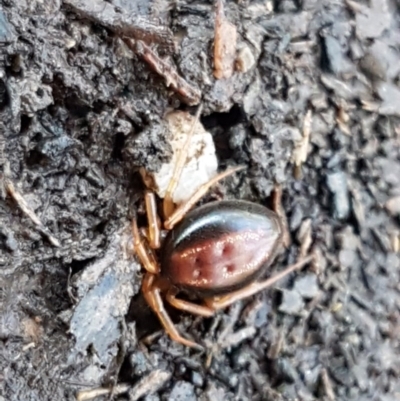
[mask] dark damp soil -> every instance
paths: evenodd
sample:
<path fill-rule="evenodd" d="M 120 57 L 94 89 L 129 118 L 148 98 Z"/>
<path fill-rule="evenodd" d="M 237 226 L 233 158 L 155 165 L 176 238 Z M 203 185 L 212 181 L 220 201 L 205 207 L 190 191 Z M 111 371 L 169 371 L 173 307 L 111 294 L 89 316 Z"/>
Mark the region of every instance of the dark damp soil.
<path fill-rule="evenodd" d="M 169 109 L 194 110 L 139 55 L 128 49 L 118 32 L 71 6 L 95 4 L 88 0 L 52 1 L 0 0 L 0 401 L 34 401 L 86 399 L 87 391 L 116 384 L 114 400 L 243 400 L 352 400 L 396 401 L 400 396 L 400 3 L 394 0 L 349 1 L 341 0 L 226 1 L 226 16 L 237 27 L 239 48 L 246 48 L 248 71 L 217 82 L 212 75 L 213 9 L 212 1 L 115 0 L 108 2 L 119 12 L 151 22 L 155 17 L 180 40 L 174 54 L 154 45 L 156 50 L 203 99 L 202 122 L 214 137 L 221 171 L 229 165 L 244 164 L 247 169 L 217 186 L 209 196 L 245 199 L 268 205 L 275 180 L 283 185 L 283 202 L 293 242 L 287 251 L 277 259 L 276 269 L 294 261 L 300 245 L 310 238 L 318 263 L 280 282 L 278 286 L 235 305 L 211 319 L 202 319 L 170 310 L 181 332 L 208 347 L 208 352 L 193 351 L 170 341 L 140 295 L 141 270 L 131 253 L 130 219 L 136 210 L 143 219 L 143 185 L 137 172 L 141 166 L 154 171 L 171 156 L 162 118 Z M 311 122 L 308 154 L 301 168 L 294 174 L 294 148 L 304 136 L 304 122 Z M 43 225 L 33 223 L 10 192 L 11 183 Z"/>

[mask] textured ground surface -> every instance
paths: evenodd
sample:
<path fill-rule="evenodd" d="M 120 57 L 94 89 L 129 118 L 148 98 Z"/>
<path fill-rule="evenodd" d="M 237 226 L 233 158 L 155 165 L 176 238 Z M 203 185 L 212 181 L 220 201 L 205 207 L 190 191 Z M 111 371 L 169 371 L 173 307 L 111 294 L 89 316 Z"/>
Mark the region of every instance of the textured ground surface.
<path fill-rule="evenodd" d="M 304 233 L 311 232 L 315 252 L 319 255 L 318 265 L 281 282 L 278 287 L 236 305 L 212 319 L 197 319 L 178 313 L 172 313 L 181 331 L 211 347 L 208 353 L 190 351 L 169 341 L 139 295 L 141 273 L 129 250 L 129 220 L 135 210 L 143 213 L 142 186 L 137 168 L 157 169 L 170 155 L 163 116 L 169 109 L 188 109 L 141 58 L 129 51 L 111 30 L 84 19 L 58 1 L 1 1 L 0 15 L 0 171 L 3 177 L 0 194 L 0 401 L 74 400 L 77 392 L 118 382 L 128 385 L 115 399 L 137 399 L 142 391 L 146 400 L 321 400 L 394 401 L 400 399 L 400 83 L 400 4 L 394 0 L 348 1 L 228 1 L 227 16 L 237 27 L 240 46 L 247 46 L 257 64 L 246 73 L 236 73 L 230 80 L 216 82 L 212 74 L 213 8 L 210 1 L 142 1 L 133 6 L 127 0 L 114 0 L 113 4 L 145 18 L 156 16 L 180 38 L 177 54 L 166 56 L 188 83 L 201 90 L 204 101 L 203 123 L 214 136 L 221 170 L 230 165 L 245 164 L 248 169 L 216 187 L 209 197 L 241 198 L 267 204 L 274 180 L 281 182 L 293 244 L 276 266 L 282 266 L 294 260 Z M 303 124 L 311 116 L 310 149 L 300 177 L 294 179 L 292 154 L 303 134 Z M 10 181 L 61 245 L 55 248 L 9 195 Z"/>

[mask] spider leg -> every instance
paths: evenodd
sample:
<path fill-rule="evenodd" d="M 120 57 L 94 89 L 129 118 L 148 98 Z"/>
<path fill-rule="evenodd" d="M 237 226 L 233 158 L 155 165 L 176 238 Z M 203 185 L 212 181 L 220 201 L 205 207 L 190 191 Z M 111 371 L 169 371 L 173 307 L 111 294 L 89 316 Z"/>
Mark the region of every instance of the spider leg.
<path fill-rule="evenodd" d="M 183 203 L 165 220 L 164 225 L 165 229 L 169 230 L 173 228 L 185 215 L 189 211 L 208 191 L 211 187 L 219 181 L 232 174 L 236 172 L 245 168 L 244 166 L 237 166 L 229 169 L 217 175 L 199 187 L 196 191 L 187 201 Z"/>
<path fill-rule="evenodd" d="M 176 164 L 170 181 L 168 185 L 166 193 L 164 197 L 163 206 L 164 218 L 168 218 L 173 212 L 175 207 L 173 201 L 172 197 L 180 178 L 186 161 L 190 143 L 192 138 L 195 131 L 196 125 L 199 119 L 202 109 L 202 105 L 200 105 L 197 111 L 193 125 L 188 135 L 184 144 L 180 150 L 178 155 Z"/>
<path fill-rule="evenodd" d="M 150 273 L 154 274 L 158 274 L 160 271 L 160 269 L 155 256 L 152 250 L 146 246 L 145 242 L 141 236 L 137 224 L 135 217 L 132 221 L 132 231 L 134 239 L 133 238 L 134 245 L 134 249 L 137 255 L 145 269 Z"/>
<path fill-rule="evenodd" d="M 305 265 L 312 261 L 315 255 L 311 255 L 306 257 L 300 261 L 294 264 L 289 266 L 284 270 L 265 280 L 260 282 L 255 282 L 241 289 L 231 293 L 224 296 L 217 297 L 213 297 L 205 300 L 207 306 L 215 310 L 222 309 L 228 306 L 237 301 L 244 299 L 257 293 L 269 287 L 292 272 L 301 269 Z"/>
<path fill-rule="evenodd" d="M 154 193 L 150 191 L 146 191 L 145 196 L 145 202 L 148 224 L 149 245 L 152 249 L 156 249 L 160 248 L 160 231 L 161 227 L 160 220 L 157 214 L 157 209 L 156 198 Z"/>
<path fill-rule="evenodd" d="M 155 314 L 156 314 L 168 335 L 175 341 L 189 347 L 200 349 L 202 349 L 202 347 L 194 342 L 184 338 L 178 331 L 167 312 L 164 306 L 163 301 L 161 297 L 161 290 L 157 283 L 156 276 L 148 272 L 143 279 L 142 288 L 143 293 L 146 300 L 148 304 Z"/>
<path fill-rule="evenodd" d="M 170 289 L 166 295 L 166 300 L 173 306 L 177 309 L 196 315 L 206 317 L 210 317 L 214 315 L 215 311 L 211 308 L 184 300 L 176 298 L 177 292 L 175 289 Z"/>

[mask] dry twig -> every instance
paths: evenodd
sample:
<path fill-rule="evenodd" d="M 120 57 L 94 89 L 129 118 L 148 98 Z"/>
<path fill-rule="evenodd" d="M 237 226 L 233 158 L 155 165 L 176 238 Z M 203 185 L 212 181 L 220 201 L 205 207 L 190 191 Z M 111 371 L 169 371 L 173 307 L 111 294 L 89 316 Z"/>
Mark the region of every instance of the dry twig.
<path fill-rule="evenodd" d="M 111 390 L 111 388 L 101 387 L 93 389 L 85 390 L 84 390 L 77 392 L 76 397 L 77 401 L 85 401 L 90 400 L 94 398 L 110 394 Z M 119 384 L 115 386 L 114 390 L 114 394 L 117 395 L 123 394 L 128 392 L 131 387 L 129 384 Z"/>
<path fill-rule="evenodd" d="M 312 243 L 312 221 L 311 219 L 307 219 L 302 222 L 302 223 L 298 232 L 297 237 L 298 242 L 299 241 L 300 245 L 300 249 L 299 254 L 297 260 L 299 261 L 305 257 L 308 253 Z"/>
<path fill-rule="evenodd" d="M 60 244 L 59 241 L 54 237 L 52 235 L 46 227 L 42 223 L 38 217 L 33 210 L 29 207 L 27 203 L 21 194 L 16 190 L 14 185 L 12 181 L 7 178 L 4 179 L 4 184 L 6 191 L 13 199 L 24 214 L 35 224 L 38 231 L 47 238 L 52 245 L 59 248 Z"/>
<path fill-rule="evenodd" d="M 186 81 L 179 75 L 174 67 L 160 58 L 150 45 L 154 45 L 165 52 L 170 53 L 174 52 L 175 48 L 173 35 L 169 28 L 151 20 L 124 12 L 110 4 L 102 0 L 64 0 L 64 3 L 70 7 L 73 11 L 84 18 L 101 25 L 109 29 L 122 38 L 129 47 L 133 51 L 146 62 L 148 63 L 152 70 L 165 79 L 167 87 L 169 87 L 180 96 L 182 100 L 189 105 L 195 105 L 200 102 L 201 92 Z"/>
<path fill-rule="evenodd" d="M 288 223 L 286 214 L 282 204 L 282 189 L 281 185 L 277 184 L 276 184 L 274 188 L 273 197 L 273 208 L 277 214 L 278 214 L 281 219 L 281 221 L 283 228 L 283 244 L 285 248 L 289 247 L 291 243 L 291 238 Z"/>
<path fill-rule="evenodd" d="M 153 371 L 147 376 L 140 380 L 129 392 L 129 401 L 136 401 L 144 396 L 153 394 L 159 390 L 172 376 L 170 372 L 164 371 L 159 369 Z"/>
<path fill-rule="evenodd" d="M 180 96 L 182 100 L 189 105 L 196 105 L 200 102 L 201 96 L 201 92 L 192 86 L 179 75 L 174 67 L 163 60 L 148 46 L 142 41 L 134 41 L 131 39 L 125 39 L 125 43 L 139 56 L 145 61 L 147 62 L 151 69 L 165 79 L 166 86 L 169 87 Z"/>
<path fill-rule="evenodd" d="M 321 371 L 321 380 L 324 391 L 328 399 L 328 400 L 333 401 L 335 400 L 335 395 L 333 389 L 332 384 L 327 371 L 324 367 Z"/>
<path fill-rule="evenodd" d="M 102 0 L 64 0 L 64 3 L 80 16 L 93 22 L 101 25 L 109 29 L 120 36 L 125 36 L 148 43 L 152 43 L 162 47 L 164 51 L 174 52 L 174 43 L 172 31 L 167 27 L 162 25 L 157 21 L 149 20 L 137 15 L 133 15 L 115 7 L 111 4 Z"/>
<path fill-rule="evenodd" d="M 24 198 L 16 189 L 12 181 L 7 177 L 10 175 L 8 163 L 4 154 L 4 146 L 5 142 L 2 134 L 0 131 L 0 198 L 5 198 L 7 194 L 14 200 L 21 210 L 36 226 L 39 232 L 46 237 L 53 246 L 59 247 L 60 245 L 59 241 L 55 238 L 43 224 L 35 213 L 28 205 Z"/>

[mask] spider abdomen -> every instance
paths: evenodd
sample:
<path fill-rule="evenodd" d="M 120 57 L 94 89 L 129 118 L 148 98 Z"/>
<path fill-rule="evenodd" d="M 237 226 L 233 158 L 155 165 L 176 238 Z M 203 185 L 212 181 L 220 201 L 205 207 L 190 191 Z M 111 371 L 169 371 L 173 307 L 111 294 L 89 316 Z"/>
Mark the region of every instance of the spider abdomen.
<path fill-rule="evenodd" d="M 186 215 L 182 222 L 169 232 L 161 251 L 161 274 L 165 277 L 174 285 L 181 289 L 203 295 L 220 295 L 241 288 L 255 280 L 272 261 L 282 241 L 282 231 L 279 215 L 264 207 L 247 201 L 216 201 L 195 209 Z"/>

